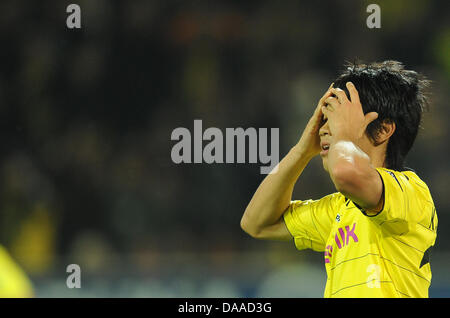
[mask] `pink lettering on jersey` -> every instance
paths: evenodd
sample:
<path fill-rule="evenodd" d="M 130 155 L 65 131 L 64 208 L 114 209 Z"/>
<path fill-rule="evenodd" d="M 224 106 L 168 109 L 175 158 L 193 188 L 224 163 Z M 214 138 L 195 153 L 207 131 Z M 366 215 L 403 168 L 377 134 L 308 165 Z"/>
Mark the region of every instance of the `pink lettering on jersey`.
<path fill-rule="evenodd" d="M 336 232 L 334 237 L 337 247 L 340 249 L 344 247 L 349 245 L 352 241 L 349 241 L 350 237 L 352 238 L 355 243 L 359 241 L 357 236 L 355 232 L 356 228 L 356 223 L 353 223 L 351 230 L 347 224 L 345 227 L 338 228 L 337 232 Z M 332 256 L 332 246 L 328 245 L 324 253 L 325 259 L 325 263 L 330 263 L 330 260 Z"/>
<path fill-rule="evenodd" d="M 344 246 L 345 244 L 345 234 L 343 228 L 339 228 L 338 230 L 343 243 Z"/>
<path fill-rule="evenodd" d="M 325 259 L 325 263 L 330 263 L 330 259 L 332 256 L 332 249 L 333 249 L 331 245 L 328 245 L 326 248 L 325 253 L 324 251 Z"/>
<path fill-rule="evenodd" d="M 351 236 L 353 238 L 354 242 L 358 242 L 358 238 L 355 233 L 355 229 L 356 223 L 353 223 L 353 225 L 352 230 L 349 230 L 349 226 L 345 226 L 346 232 L 346 245 L 348 245 L 349 241 L 349 237 Z"/>
<path fill-rule="evenodd" d="M 339 249 L 341 249 L 341 247 L 342 247 L 339 239 L 337 233 L 335 235 L 335 241 Z"/>

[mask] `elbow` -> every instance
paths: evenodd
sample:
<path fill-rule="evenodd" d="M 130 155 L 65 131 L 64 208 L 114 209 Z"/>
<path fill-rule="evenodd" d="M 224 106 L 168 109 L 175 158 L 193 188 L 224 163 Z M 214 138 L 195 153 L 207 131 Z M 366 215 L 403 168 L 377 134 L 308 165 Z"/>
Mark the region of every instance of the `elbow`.
<path fill-rule="evenodd" d="M 335 186 L 336 190 L 344 194 L 348 193 L 351 189 L 354 182 L 357 180 L 358 174 L 355 168 L 352 164 L 347 162 L 343 162 L 334 166 L 330 171 L 330 175 L 333 182 Z"/>
<path fill-rule="evenodd" d="M 259 232 L 256 226 L 250 221 L 245 213 L 241 219 L 240 224 L 241 229 L 250 236 L 254 238 L 259 238 Z"/>
<path fill-rule="evenodd" d="M 245 215 L 241 218 L 240 225 L 241 228 L 244 232 L 249 233 L 247 232 L 248 226 L 248 225 L 245 219 Z"/>

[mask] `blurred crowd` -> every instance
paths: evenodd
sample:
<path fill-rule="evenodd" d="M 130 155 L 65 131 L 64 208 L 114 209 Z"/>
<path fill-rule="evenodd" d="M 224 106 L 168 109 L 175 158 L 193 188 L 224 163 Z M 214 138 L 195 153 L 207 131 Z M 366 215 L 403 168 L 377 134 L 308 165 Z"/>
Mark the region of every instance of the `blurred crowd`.
<path fill-rule="evenodd" d="M 175 276 L 190 266 L 204 264 L 205 271 L 226 277 L 248 271 L 254 275 L 286 261 L 302 262 L 309 257 L 320 266 L 320 256 L 298 256 L 293 245 L 253 241 L 240 230 L 239 222 L 246 205 L 264 176 L 259 173 L 259 164 L 174 164 L 171 160 L 171 133 L 177 126 L 192 129 L 194 119 L 202 119 L 204 127 L 255 127 L 280 128 L 280 158 L 294 145 L 320 97 L 343 67 L 344 62 L 359 59 L 366 61 L 400 60 L 409 68 L 421 72 L 433 81 L 430 112 L 425 114 L 422 129 L 407 162 L 429 186 L 437 208 L 439 222 L 436 254 L 448 252 L 448 226 L 450 165 L 448 136 L 450 65 L 450 11 L 442 9 L 446 1 L 377 1 L 381 8 L 381 29 L 369 29 L 366 25 L 368 1 L 131 1 L 77 0 L 81 8 L 81 29 L 67 29 L 66 24 L 68 1 L 43 1 L 5 0 L 0 2 L 0 148 L 0 242 L 36 282 L 48 277 L 65 275 L 66 264 L 77 263 L 89 275 L 130 273 L 134 275 Z M 334 190 L 319 160 L 313 159 L 293 193 L 296 199 L 319 198 Z"/>

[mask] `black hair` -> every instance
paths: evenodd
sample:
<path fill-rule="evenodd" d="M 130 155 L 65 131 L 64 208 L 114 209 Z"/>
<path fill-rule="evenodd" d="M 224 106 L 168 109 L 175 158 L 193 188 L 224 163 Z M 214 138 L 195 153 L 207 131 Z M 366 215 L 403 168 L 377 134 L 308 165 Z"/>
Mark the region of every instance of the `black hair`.
<path fill-rule="evenodd" d="M 376 145 L 378 132 L 382 129 L 382 123 L 395 123 L 396 127 L 395 131 L 389 139 L 385 160 L 385 167 L 394 170 L 405 170 L 404 161 L 414 142 L 421 124 L 422 114 L 428 108 L 427 97 L 424 90 L 429 87 L 429 81 L 422 75 L 414 71 L 404 69 L 403 64 L 397 61 L 388 60 L 383 62 L 366 64 L 362 63 L 347 63 L 346 68 L 334 82 L 334 87 L 343 89 L 349 97 L 349 93 L 345 85 L 349 81 L 353 83 L 358 91 L 364 114 L 371 112 L 378 112 L 378 118 L 369 124 L 366 130 L 368 136 Z"/>

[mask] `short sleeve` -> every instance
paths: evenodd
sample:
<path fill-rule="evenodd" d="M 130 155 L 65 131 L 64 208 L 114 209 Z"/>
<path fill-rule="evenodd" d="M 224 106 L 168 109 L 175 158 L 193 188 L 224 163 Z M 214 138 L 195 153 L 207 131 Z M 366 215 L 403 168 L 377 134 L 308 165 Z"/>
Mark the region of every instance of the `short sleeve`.
<path fill-rule="evenodd" d="M 326 196 L 318 200 L 292 201 L 290 205 L 283 215 L 285 223 L 289 231 L 294 238 L 296 248 L 300 250 L 309 248 L 315 251 L 324 251 L 326 242 L 332 227 L 333 221 L 335 217 L 337 195 L 339 194 L 335 193 Z"/>
<path fill-rule="evenodd" d="M 377 215 L 369 217 L 380 225 L 386 222 L 406 222 L 410 223 L 417 222 L 420 216 L 417 212 L 417 208 L 421 206 L 418 200 L 420 194 L 415 183 L 405 174 L 395 171 L 383 168 L 376 168 L 383 182 L 383 197 L 384 201 L 382 209 Z"/>

